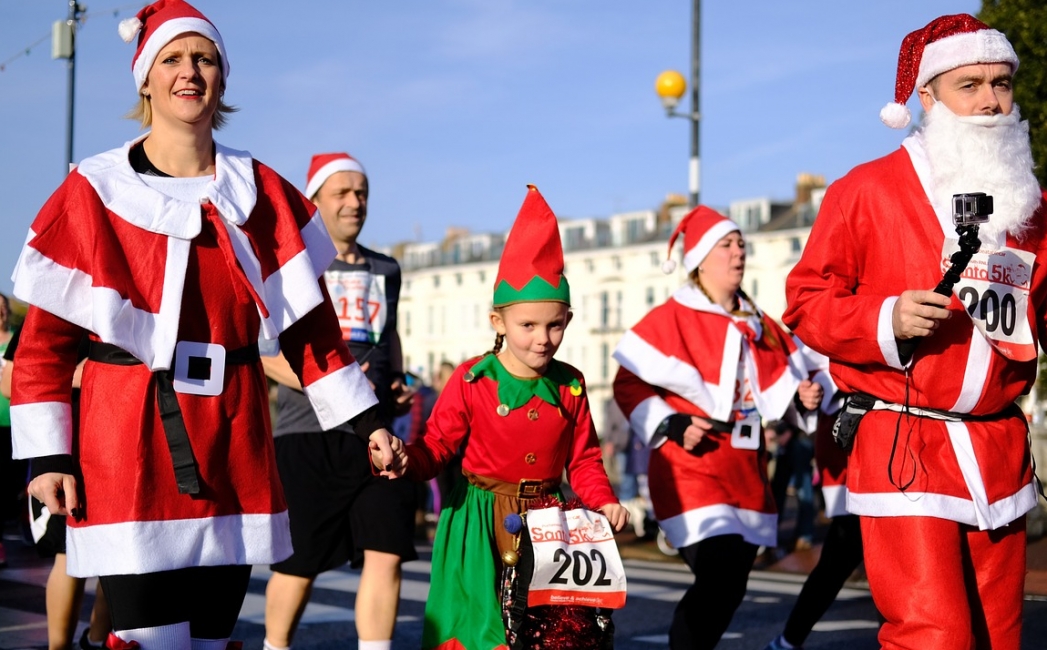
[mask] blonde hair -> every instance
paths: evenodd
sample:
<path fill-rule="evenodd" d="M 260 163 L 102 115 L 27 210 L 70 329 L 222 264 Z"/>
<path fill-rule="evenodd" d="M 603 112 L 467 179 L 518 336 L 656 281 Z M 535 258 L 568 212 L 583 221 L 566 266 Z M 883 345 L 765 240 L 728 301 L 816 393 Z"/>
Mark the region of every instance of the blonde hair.
<path fill-rule="evenodd" d="M 496 333 L 495 342 L 493 348 L 485 353 L 484 356 L 493 354 L 496 355 L 501 351 L 505 336 L 504 334 Z M 493 307 L 491 311 L 498 314 L 503 317 L 504 307 Z"/>

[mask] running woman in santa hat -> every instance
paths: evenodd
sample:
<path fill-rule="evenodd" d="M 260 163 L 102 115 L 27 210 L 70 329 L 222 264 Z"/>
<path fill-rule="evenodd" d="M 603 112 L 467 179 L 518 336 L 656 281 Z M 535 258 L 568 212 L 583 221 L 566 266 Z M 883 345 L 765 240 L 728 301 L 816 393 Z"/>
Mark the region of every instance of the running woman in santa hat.
<path fill-rule="evenodd" d="M 618 502 L 606 475 L 581 372 L 553 358 L 571 320 L 569 288 L 556 218 L 535 186 L 531 186 L 506 242 L 495 281 L 491 322 L 497 333 L 493 350 L 458 365 L 434 406 L 424 438 L 407 446 L 407 478 L 430 480 L 462 449 L 462 472 L 466 480 L 457 483 L 440 517 L 433 548 L 431 587 L 426 605 L 422 648 L 448 650 L 491 650 L 508 646 L 500 599 L 503 556 L 515 552 L 514 537 L 503 525 L 506 515 L 523 512 L 534 498 L 558 494 L 565 470 L 572 489 L 589 508 L 602 511 L 617 532 L 628 523 L 628 513 Z"/>
<path fill-rule="evenodd" d="M 56 514 L 69 516 L 67 569 L 72 576 L 99 576 L 110 604 L 114 630 L 107 647 L 173 650 L 224 650 L 236 622 L 254 564 L 271 564 L 291 555 L 287 513 L 275 462 L 268 412 L 268 389 L 259 358 L 257 338 L 277 339 L 325 428 L 352 420 L 357 433 L 382 450 L 384 466 L 397 470 L 390 436 L 377 412 L 375 395 L 344 342 L 321 275 L 335 253 L 316 208 L 279 175 L 247 154 L 215 143 L 212 131 L 225 123 L 232 109 L 223 101 L 230 61 L 218 29 L 197 10 L 182 0 L 159 0 L 120 25 L 125 41 L 138 40 L 131 68 L 139 98 L 134 114 L 151 131 L 131 143 L 81 162 L 44 206 L 32 226 L 14 274 L 15 295 L 31 305 L 25 321 L 11 401 L 15 456 L 34 459 L 30 492 Z M 72 435 L 69 400 L 77 347 L 86 332 L 92 343 L 82 382 L 80 430 Z"/>
<path fill-rule="evenodd" d="M 621 366 L 613 384 L 615 398 L 632 427 L 651 448 L 648 472 L 651 501 L 660 526 L 695 575 L 695 581 L 676 608 L 669 635 L 671 649 L 713 648 L 726 630 L 745 593 L 748 575 L 760 546 L 777 545 L 777 516 L 768 479 L 762 421 L 789 418 L 812 432 L 818 408 L 829 408 L 834 389 L 826 372 L 813 372 L 802 348 L 770 318 L 763 314 L 741 289 L 746 259 L 745 243 L 738 224 L 701 205 L 684 217 L 669 241 L 669 253 L 681 232 L 684 236 L 684 263 L 690 281 L 626 332 L 613 354 Z M 668 259 L 663 268 L 667 273 L 675 270 L 675 262 Z"/>
<path fill-rule="evenodd" d="M 915 89 L 927 117 L 892 154 L 857 167 L 829 187 L 804 253 L 787 280 L 788 308 L 783 319 L 808 345 L 830 357 L 832 375 L 841 389 L 873 404 L 857 428 L 848 467 L 848 510 L 860 516 L 867 573 L 875 603 L 886 620 L 878 635 L 883 648 L 1019 648 L 1026 551 L 1025 513 L 1036 506 L 1037 491 L 1030 464 L 1026 419 L 1014 401 L 1030 389 L 1036 375 L 1037 343 L 1047 335 L 1047 204 L 1033 174 L 1027 124 L 1021 121 L 1011 88 L 1019 59 L 1005 36 L 967 14 L 943 16 L 905 37 L 900 51 L 894 101 L 880 113 L 884 123 L 899 129 L 911 119 L 905 104 Z M 980 246 L 947 297 L 934 292 L 957 249 L 953 195 L 982 192 L 994 198 L 992 214 L 979 231 Z"/>

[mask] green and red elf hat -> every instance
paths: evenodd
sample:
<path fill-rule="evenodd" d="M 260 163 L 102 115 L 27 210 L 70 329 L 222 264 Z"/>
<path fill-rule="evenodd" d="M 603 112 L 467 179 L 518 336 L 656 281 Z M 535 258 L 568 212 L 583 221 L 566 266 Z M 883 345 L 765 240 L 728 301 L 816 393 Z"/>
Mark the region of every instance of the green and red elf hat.
<path fill-rule="evenodd" d="M 564 275 L 564 261 L 557 220 L 553 212 L 535 186 L 528 184 L 528 192 L 509 234 L 500 260 L 498 272 L 494 285 L 493 307 L 498 308 L 521 302 L 542 302 L 549 301 L 570 304 L 570 293 L 568 281 Z"/>

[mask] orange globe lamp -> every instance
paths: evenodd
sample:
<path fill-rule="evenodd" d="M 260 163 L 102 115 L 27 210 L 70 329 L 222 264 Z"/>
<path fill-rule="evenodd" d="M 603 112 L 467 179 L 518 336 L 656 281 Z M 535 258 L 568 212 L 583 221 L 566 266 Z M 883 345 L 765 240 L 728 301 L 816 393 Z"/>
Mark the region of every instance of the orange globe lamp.
<path fill-rule="evenodd" d="M 655 89 L 663 105 L 666 109 L 671 111 L 678 103 L 686 91 L 687 84 L 685 78 L 680 72 L 673 70 L 666 70 L 659 74 L 656 80 Z"/>

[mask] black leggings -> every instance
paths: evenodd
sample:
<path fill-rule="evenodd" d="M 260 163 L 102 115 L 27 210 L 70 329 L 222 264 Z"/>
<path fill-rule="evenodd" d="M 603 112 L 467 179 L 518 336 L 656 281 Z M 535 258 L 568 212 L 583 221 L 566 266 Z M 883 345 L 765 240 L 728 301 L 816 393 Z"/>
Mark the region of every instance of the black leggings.
<path fill-rule="evenodd" d="M 801 646 L 813 628 L 834 601 L 845 582 L 863 560 L 863 549 L 859 520 L 855 514 L 834 517 L 828 530 L 818 563 L 807 579 L 787 621 L 783 635 L 787 642 L 795 646 Z"/>
<path fill-rule="evenodd" d="M 680 549 L 680 554 L 695 575 L 695 583 L 688 589 L 675 610 L 669 636 L 671 650 L 704 650 L 714 648 L 729 625 L 734 613 L 742 601 L 746 591 L 748 577 L 759 547 L 744 541 L 741 535 L 723 535 L 709 538 Z"/>
<path fill-rule="evenodd" d="M 209 567 L 194 567 L 148 574 L 103 576 L 99 578 L 109 604 L 113 626 L 116 631 L 164 626 L 189 621 L 191 638 L 200 639 L 225 639 L 230 637 L 237 620 L 249 583 L 251 566 L 230 565 Z"/>

